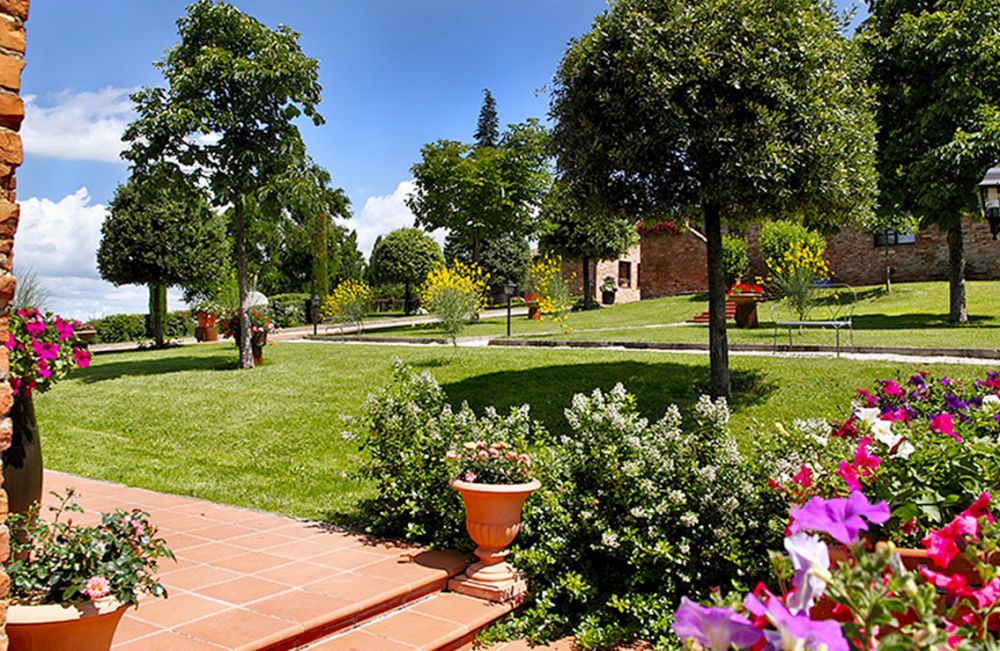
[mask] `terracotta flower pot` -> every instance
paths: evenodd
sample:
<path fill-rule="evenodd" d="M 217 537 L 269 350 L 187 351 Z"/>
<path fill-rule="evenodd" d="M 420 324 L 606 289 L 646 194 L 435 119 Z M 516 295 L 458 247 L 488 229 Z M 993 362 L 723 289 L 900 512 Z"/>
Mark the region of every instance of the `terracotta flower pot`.
<path fill-rule="evenodd" d="M 520 531 L 522 507 L 527 497 L 541 486 L 538 480 L 523 484 L 483 484 L 466 482 L 455 479 L 448 483 L 462 495 L 466 510 L 466 529 L 477 546 L 475 553 L 479 560 L 468 568 L 465 574 L 468 579 L 488 584 L 498 584 L 511 582 L 517 577 L 514 568 L 504 560 L 509 552 L 508 548 Z"/>
<path fill-rule="evenodd" d="M 6 631 L 9 638 L 9 651 L 109 651 L 117 626 L 127 607 L 109 597 L 93 602 L 33 606 L 11 605 L 8 610 Z"/>
<path fill-rule="evenodd" d="M 267 333 L 256 333 L 251 336 L 251 347 L 255 366 L 260 366 L 263 362 L 263 350 L 267 343 Z"/>
<path fill-rule="evenodd" d="M 738 328 L 756 328 L 758 324 L 757 311 L 757 303 L 763 299 L 762 294 L 752 293 L 740 293 L 728 295 L 728 300 L 736 305 L 735 321 Z"/>
<path fill-rule="evenodd" d="M 531 320 L 541 320 L 541 315 L 539 303 L 536 301 L 530 301 L 526 303 L 528 310 L 528 318 Z"/>

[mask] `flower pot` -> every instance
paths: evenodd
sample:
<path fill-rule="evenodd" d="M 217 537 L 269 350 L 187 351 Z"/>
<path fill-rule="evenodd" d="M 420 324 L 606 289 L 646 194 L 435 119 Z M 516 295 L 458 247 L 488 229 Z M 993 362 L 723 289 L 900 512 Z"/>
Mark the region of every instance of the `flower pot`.
<path fill-rule="evenodd" d="M 449 483 L 462 495 L 466 510 L 466 529 L 477 546 L 475 553 L 479 560 L 468 568 L 465 575 L 469 580 L 485 584 L 504 584 L 516 580 L 517 575 L 513 568 L 505 559 L 509 552 L 508 548 L 520 531 L 522 506 L 529 495 L 540 487 L 540 481 L 534 480 L 525 484 L 482 484 L 466 482 L 455 479 Z"/>
<path fill-rule="evenodd" d="M 2 453 L 4 486 L 7 492 L 10 513 L 27 513 L 31 505 L 41 501 L 43 488 L 43 462 L 39 431 L 32 396 L 22 391 L 14 396 L 11 412 L 12 426 L 11 446 Z"/>
<path fill-rule="evenodd" d="M 612 305 L 615 301 L 616 291 L 606 291 L 602 290 L 602 303 L 605 305 Z"/>
<path fill-rule="evenodd" d="M 9 640 L 9 651 L 109 651 L 117 626 L 127 607 L 110 597 L 92 602 L 33 606 L 11 605 L 8 610 L 6 630 Z"/>
<path fill-rule="evenodd" d="M 195 337 L 198 342 L 213 342 L 218 340 L 218 329 L 216 320 L 217 318 L 215 314 L 210 312 L 199 311 L 196 314 L 198 324 L 195 330 Z"/>
<path fill-rule="evenodd" d="M 251 336 L 251 346 L 253 357 L 254 365 L 259 367 L 263 362 L 263 350 L 267 342 L 267 332 L 262 333 L 253 333 Z"/>
<path fill-rule="evenodd" d="M 97 335 L 96 329 L 92 328 L 84 328 L 76 331 L 76 336 L 86 344 L 89 344 L 93 342 Z"/>
<path fill-rule="evenodd" d="M 762 298 L 760 294 L 752 293 L 745 294 L 732 294 L 728 296 L 728 300 L 736 305 L 735 321 L 738 328 L 756 328 L 758 324 L 757 313 L 757 304 Z"/>
<path fill-rule="evenodd" d="M 540 320 L 541 318 L 540 305 L 536 302 L 527 302 L 528 312 L 528 318 L 531 320 Z"/>
<path fill-rule="evenodd" d="M 195 314 L 198 322 L 198 327 L 203 328 L 212 328 L 216 327 L 216 315 L 211 312 L 200 311 Z"/>

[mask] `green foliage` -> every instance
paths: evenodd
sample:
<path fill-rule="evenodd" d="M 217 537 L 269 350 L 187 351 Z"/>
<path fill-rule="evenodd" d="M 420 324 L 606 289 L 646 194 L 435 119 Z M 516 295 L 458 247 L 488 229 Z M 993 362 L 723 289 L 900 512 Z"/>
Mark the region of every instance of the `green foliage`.
<path fill-rule="evenodd" d="M 825 251 L 826 241 L 821 234 L 811 230 L 798 222 L 787 220 L 769 222 L 764 225 L 760 232 L 758 245 L 769 272 L 774 273 L 776 268 L 784 265 L 786 255 L 797 246 L 803 247 L 813 254 L 821 257 Z"/>
<path fill-rule="evenodd" d="M 300 325 L 310 322 L 308 318 L 311 308 L 311 295 L 304 293 L 277 294 L 270 297 L 270 312 L 276 327 L 281 328 Z"/>
<path fill-rule="evenodd" d="M 364 318 L 371 309 L 371 290 L 364 282 L 348 279 L 339 284 L 330 295 L 324 300 L 321 313 L 324 318 L 342 326 L 353 325 L 359 332 L 363 327 Z"/>
<path fill-rule="evenodd" d="M 496 107 L 496 103 L 494 97 L 489 89 L 484 89 L 484 98 L 477 124 L 477 129 L 475 133 L 475 145 L 478 147 L 496 147 L 499 137 L 499 124 Z"/>
<path fill-rule="evenodd" d="M 417 228 L 405 228 L 395 230 L 378 239 L 373 249 L 370 262 L 370 273 L 374 282 L 379 285 L 401 283 L 405 288 L 407 302 L 406 309 L 408 313 L 412 311 L 411 288 L 422 284 L 431 270 L 444 263 L 440 247 L 429 235 Z"/>
<path fill-rule="evenodd" d="M 143 340 L 152 337 L 152 330 L 148 315 L 142 314 L 115 314 L 93 320 L 88 323 L 97 331 L 96 342 L 101 343 L 117 343 Z M 193 337 L 195 325 L 188 310 L 166 313 L 164 320 L 164 336 L 170 338 Z"/>
<path fill-rule="evenodd" d="M 795 222 L 779 221 L 766 224 L 760 233 L 759 245 L 770 275 L 768 282 L 769 290 L 777 297 L 788 303 L 795 312 L 798 320 L 805 320 L 816 302 L 817 284 L 829 278 L 829 270 L 824 258 L 826 242 L 823 236 Z"/>
<path fill-rule="evenodd" d="M 484 241 L 481 246 L 479 265 L 488 277 L 488 289 L 495 300 L 504 294 L 506 281 L 511 280 L 515 282 L 515 291 L 526 291 L 531 262 L 531 248 L 526 238 L 506 234 L 502 234 Z M 473 263 L 473 251 L 471 245 L 458 238 L 453 232 L 446 237 L 444 253 L 446 260 L 459 260 L 468 264 Z"/>
<path fill-rule="evenodd" d="M 784 510 L 781 503 L 741 455 L 728 431 L 729 412 L 724 403 L 701 398 L 692 423 L 683 423 L 678 407 L 671 407 L 663 419 L 653 424 L 639 415 L 636 400 L 620 384 L 611 391 L 575 396 L 565 413 L 570 433 L 557 442 L 528 418 L 528 406 L 516 407 L 506 419 L 489 410 L 480 419 L 465 405 L 456 410 L 449 406 L 440 387 L 428 373 L 418 374 L 397 363 L 391 384 L 370 396 L 357 426 L 364 457 L 360 472 L 376 484 L 376 495 L 364 505 L 363 516 L 371 531 L 449 546 L 468 546 L 460 500 L 446 484 L 451 475 L 442 460 L 457 442 L 472 440 L 506 440 L 519 449 L 535 448 L 543 487 L 526 502 L 522 531 L 515 548 L 515 563 L 532 577 L 532 600 L 506 631 L 544 641 L 572 632 L 583 646 L 591 648 L 639 638 L 655 641 L 666 635 L 669 611 L 680 595 L 690 591 L 703 595 L 714 585 L 728 584 L 733 579 L 749 582 L 767 569 L 766 549 L 780 537 L 780 525 L 772 529 L 771 520 Z"/>
<path fill-rule="evenodd" d="M 722 238 L 722 250 L 724 271 L 727 286 L 731 286 L 746 274 L 749 267 L 748 245 L 745 238 L 736 236 L 727 235 Z"/>
<path fill-rule="evenodd" d="M 75 503 L 73 489 L 68 489 L 57 507 L 51 507 L 53 517 L 37 517 L 37 504 L 29 514 L 14 514 L 9 517 L 11 557 L 5 568 L 10 578 L 10 598 L 13 604 L 37 605 L 87 601 L 107 595 L 126 605 L 138 605 L 140 598 L 150 595 L 157 597 L 166 596 L 166 590 L 157 578 L 158 558 L 175 558 L 149 520 L 149 514 L 136 510 L 129 512 L 119 509 L 112 513 L 103 513 L 100 524 L 87 527 L 72 524 L 72 514 L 83 512 Z M 88 594 L 88 582 L 97 577 L 106 579 L 107 586 L 91 586 Z"/>
<path fill-rule="evenodd" d="M 438 319 L 440 328 L 452 341 L 457 347 L 457 338 L 469 321 L 477 317 L 478 313 L 485 308 L 485 293 L 487 279 L 477 264 L 467 265 L 456 259 L 451 266 L 439 266 L 431 271 L 421 289 L 421 303 Z"/>
<path fill-rule="evenodd" d="M 407 197 L 407 205 L 416 217 L 417 225 L 429 230 L 445 228 L 472 246 L 476 262 L 482 243 L 491 238 L 506 234 L 524 237 L 533 235 L 537 230 L 537 213 L 551 180 L 547 152 L 548 132 L 536 119 L 510 126 L 502 135 L 496 147 L 479 147 L 455 141 L 441 140 L 424 146 L 421 151 L 422 160 L 412 167 L 417 189 Z"/>

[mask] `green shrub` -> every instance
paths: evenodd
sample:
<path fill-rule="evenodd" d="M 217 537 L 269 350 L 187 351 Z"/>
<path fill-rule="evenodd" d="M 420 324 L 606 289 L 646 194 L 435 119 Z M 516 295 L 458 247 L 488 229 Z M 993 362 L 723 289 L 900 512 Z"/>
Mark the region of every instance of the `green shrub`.
<path fill-rule="evenodd" d="M 723 264 L 726 281 L 727 286 L 731 286 L 737 282 L 745 275 L 749 266 L 748 246 L 746 240 L 741 237 L 726 235 L 722 241 Z"/>
<path fill-rule="evenodd" d="M 785 507 L 765 479 L 739 452 L 727 430 L 728 412 L 724 402 L 699 401 L 692 422 L 684 422 L 674 405 L 659 422 L 650 423 L 639 415 L 635 400 L 620 384 L 609 392 L 574 396 L 566 415 L 571 433 L 556 442 L 528 417 L 527 405 L 502 418 L 490 410 L 480 419 L 465 405 L 453 411 L 433 377 L 398 365 L 390 385 L 369 397 L 362 421 L 362 474 L 374 483 L 376 493 L 361 511 L 370 531 L 450 547 L 469 548 L 461 500 L 446 484 L 450 478 L 443 457 L 455 441 L 474 437 L 492 440 L 500 430 L 520 449 L 528 449 L 537 460 L 542 487 L 526 502 L 522 532 L 513 550 L 513 560 L 532 580 L 532 600 L 499 632 L 543 641 L 572 633 L 586 649 L 633 639 L 667 641 L 670 614 L 682 594 L 705 596 L 710 587 L 739 581 L 746 585 L 768 572 L 767 552 L 781 537 Z"/>
<path fill-rule="evenodd" d="M 145 314 L 116 314 L 89 321 L 90 325 L 97 331 L 96 342 L 101 343 L 114 343 L 138 341 L 152 337 L 149 321 L 149 316 Z M 164 336 L 168 338 L 192 337 L 194 333 L 195 324 L 189 311 L 184 310 L 166 313 L 164 320 Z"/>
<path fill-rule="evenodd" d="M 826 242 L 822 235 L 805 227 L 801 224 L 793 221 L 774 221 L 766 224 L 762 227 L 759 237 L 759 246 L 761 254 L 769 272 L 773 274 L 776 267 L 781 267 L 787 254 L 795 249 L 797 245 L 816 257 L 822 258 L 826 246 Z"/>
<path fill-rule="evenodd" d="M 311 296 L 306 293 L 290 293 L 271 296 L 270 303 L 271 315 L 276 327 L 283 328 L 311 323 Z"/>

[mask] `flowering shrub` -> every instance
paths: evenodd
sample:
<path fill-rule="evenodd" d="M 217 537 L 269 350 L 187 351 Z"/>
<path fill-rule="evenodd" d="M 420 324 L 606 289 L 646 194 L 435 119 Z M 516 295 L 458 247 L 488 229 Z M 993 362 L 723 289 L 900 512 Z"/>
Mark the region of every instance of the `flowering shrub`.
<path fill-rule="evenodd" d="M 331 294 L 324 300 L 321 310 L 322 315 L 325 320 L 330 320 L 340 325 L 354 325 L 360 331 L 363 327 L 364 316 L 370 311 L 372 300 L 372 291 L 366 283 L 351 279 L 346 279 L 338 284 Z"/>
<path fill-rule="evenodd" d="M 274 324 L 267 315 L 266 309 L 261 308 L 251 308 L 248 312 L 250 323 L 251 338 L 259 341 L 266 340 L 267 335 L 275 330 Z M 225 314 L 220 322 L 221 331 L 224 338 L 233 337 L 239 346 L 240 326 L 240 310 L 231 310 Z"/>
<path fill-rule="evenodd" d="M 166 596 L 166 590 L 155 577 L 159 558 L 175 558 L 142 511 L 103 513 L 101 524 L 88 527 L 73 524 L 71 514 L 83 511 L 73 502 L 74 492 L 69 488 L 58 507 L 54 507 L 52 520 L 37 517 L 37 503 L 28 514 L 13 514 L 9 517 L 11 558 L 5 566 L 10 579 L 10 600 L 16 604 L 35 605 L 94 600 L 109 596 L 124 604 L 136 606 L 143 595 Z"/>
<path fill-rule="evenodd" d="M 673 220 L 662 220 L 655 222 L 644 222 L 637 225 L 636 230 L 641 235 L 664 234 L 675 235 L 681 233 L 677 225 Z"/>
<path fill-rule="evenodd" d="M 828 279 L 830 274 L 824 256 L 826 241 L 821 235 L 794 222 L 781 221 L 768 223 L 761 231 L 759 242 L 764 261 L 770 273 L 770 289 L 774 295 L 788 302 L 800 320 L 805 320 L 814 305 L 817 282 Z"/>
<path fill-rule="evenodd" d="M 488 277 L 477 264 L 466 264 L 456 259 L 451 267 L 442 265 L 431 271 L 421 289 L 421 300 L 424 306 L 439 319 L 441 329 L 451 338 L 453 344 L 457 344 L 457 338 L 469 320 L 475 318 L 486 306 L 486 290 Z"/>
<path fill-rule="evenodd" d="M 76 333 L 85 327 L 78 321 L 68 321 L 50 313 L 43 314 L 34 308 L 23 308 L 9 315 L 8 324 L 10 334 L 6 343 L 10 360 L 10 384 L 14 394 L 48 391 L 55 383 L 64 377 L 75 367 L 85 368 L 90 365 L 91 357 L 85 344 Z"/>
<path fill-rule="evenodd" d="M 532 479 L 532 458 L 526 453 L 519 453 L 505 441 L 496 441 L 491 443 L 481 440 L 463 442 L 463 446 L 449 449 L 444 456 L 452 470 L 452 476 L 469 483 L 500 484 L 509 484 L 526 483 Z"/>
<path fill-rule="evenodd" d="M 532 286 L 543 318 L 548 318 L 561 327 L 565 333 L 571 331 L 568 322 L 568 316 L 573 306 L 573 300 L 569 286 L 563 275 L 562 268 L 562 258 L 558 256 L 551 256 L 547 253 L 533 260 L 529 273 Z"/>
<path fill-rule="evenodd" d="M 813 498 L 800 508 L 792 509 L 785 546 L 789 559 L 779 564 L 781 591 L 772 594 L 762 583 L 737 606 L 704 607 L 684 598 L 676 613 L 673 628 L 680 639 L 692 639 L 714 651 L 737 649 L 825 649 L 829 651 L 866 651 L 870 649 L 976 649 L 995 648 L 988 626 L 997 619 L 1000 581 L 994 566 L 981 560 L 997 548 L 993 515 L 989 511 L 990 494 L 985 493 L 943 528 L 930 531 L 922 541 L 931 562 L 920 565 L 915 573 L 907 569 L 891 544 L 872 549 L 862 532 L 889 519 L 889 506 L 884 502 L 871 503 L 861 492 L 852 492 L 848 498 Z M 967 576 L 948 569 L 951 561 L 961 554 L 975 570 L 976 588 Z M 850 552 L 831 566 L 832 550 L 822 536 Z"/>

